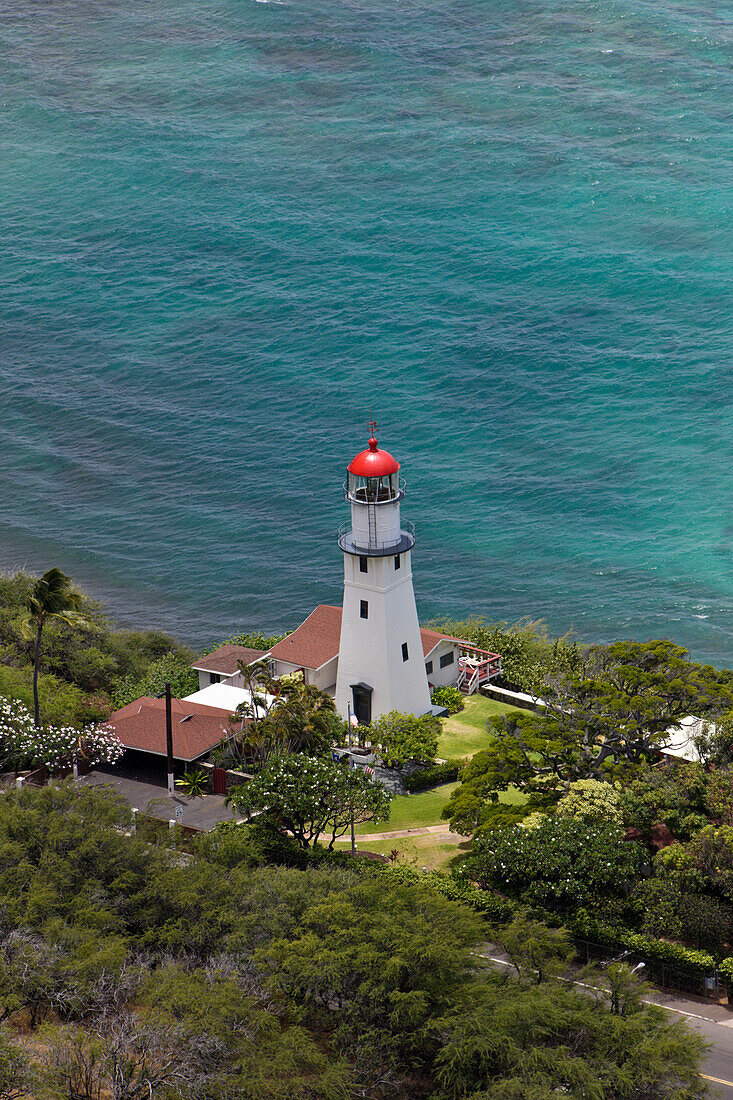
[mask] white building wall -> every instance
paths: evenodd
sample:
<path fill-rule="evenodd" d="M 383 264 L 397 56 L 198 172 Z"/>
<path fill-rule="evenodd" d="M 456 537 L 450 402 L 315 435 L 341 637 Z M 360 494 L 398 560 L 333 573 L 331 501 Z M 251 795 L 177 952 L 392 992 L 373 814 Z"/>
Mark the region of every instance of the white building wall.
<path fill-rule="evenodd" d="M 330 691 L 333 695 L 337 678 L 338 660 L 338 655 L 320 668 L 309 674 L 308 683 L 314 683 L 321 691 Z"/>
<path fill-rule="evenodd" d="M 373 689 L 371 697 L 373 719 L 391 710 L 419 714 L 429 711 L 430 699 L 412 582 L 411 551 L 400 555 L 400 568 L 396 569 L 394 556 L 368 558 L 368 573 L 360 572 L 358 556 L 344 554 L 345 574 L 342 626 L 335 701 L 337 709 L 345 718 L 352 701 L 351 684 L 366 683 Z M 368 602 L 368 619 L 361 618 L 361 600 Z M 402 643 L 408 646 L 408 660 L 403 662 Z"/>
<path fill-rule="evenodd" d="M 400 510 L 399 501 L 391 503 L 384 503 L 371 506 L 375 512 L 377 546 L 390 545 L 396 545 L 400 540 Z M 351 502 L 352 532 L 356 545 L 369 546 L 369 505 Z"/>
<path fill-rule="evenodd" d="M 458 658 L 459 652 L 458 646 L 450 642 L 440 642 L 424 660 L 432 662 L 432 672 L 427 673 L 428 682 L 434 687 L 452 686 L 456 684 L 459 674 Z M 441 670 L 440 666 L 440 660 L 445 654 L 453 652 L 454 658 L 453 663 Z"/>

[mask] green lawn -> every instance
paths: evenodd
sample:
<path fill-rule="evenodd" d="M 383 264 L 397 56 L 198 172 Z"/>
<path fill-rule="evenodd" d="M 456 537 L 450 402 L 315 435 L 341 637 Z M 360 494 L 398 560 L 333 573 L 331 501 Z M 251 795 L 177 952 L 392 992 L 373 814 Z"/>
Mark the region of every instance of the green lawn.
<path fill-rule="evenodd" d="M 358 851 L 374 851 L 387 857 L 394 848 L 399 852 L 398 865 L 408 865 L 420 871 L 423 867 L 429 870 L 448 870 L 466 857 L 470 850 L 471 844 L 469 840 L 458 842 L 450 840 L 443 834 L 431 834 L 377 841 L 358 841 Z M 350 850 L 350 840 L 343 840 L 336 843 L 337 850 Z"/>
<path fill-rule="evenodd" d="M 387 822 L 357 824 L 354 831 L 358 834 L 381 833 L 448 823 L 440 815 L 452 792 L 459 785 L 456 781 L 435 788 L 404 796 L 397 796 L 392 800 L 390 817 Z M 513 787 L 500 794 L 500 801 L 512 804 L 523 801 L 524 796 Z"/>
<path fill-rule="evenodd" d="M 518 708 L 493 700 L 479 694 L 466 697 L 464 710 L 455 715 L 442 719 L 443 731 L 438 744 L 437 756 L 446 759 L 470 756 L 489 746 L 491 739 L 487 729 L 487 722 L 489 718 L 502 714 L 518 712 Z"/>
<path fill-rule="evenodd" d="M 512 707 L 477 694 L 466 698 L 465 710 L 454 716 L 443 720 L 443 733 L 438 744 L 438 756 L 442 758 L 464 757 L 469 756 L 490 745 L 490 738 L 486 725 L 488 719 L 493 716 L 518 710 Z M 357 824 L 356 829 L 357 834 L 379 833 L 423 827 L 445 823 L 441 813 L 451 794 L 458 784 L 454 782 L 406 796 L 398 796 L 393 799 L 389 821 L 376 824 Z M 502 802 L 514 803 L 522 800 L 523 796 L 513 788 L 499 796 Z M 435 839 L 436 851 L 425 858 L 437 858 L 437 847 L 444 843 Z M 441 852 L 442 859 L 447 859 L 447 848 Z M 394 847 L 399 846 L 395 840 Z"/>
<path fill-rule="evenodd" d="M 444 823 L 440 814 L 451 793 L 459 785 L 454 782 L 406 796 L 397 796 L 392 801 L 389 821 L 377 824 L 367 823 L 356 826 L 356 833 L 376 833 L 420 827 Z"/>

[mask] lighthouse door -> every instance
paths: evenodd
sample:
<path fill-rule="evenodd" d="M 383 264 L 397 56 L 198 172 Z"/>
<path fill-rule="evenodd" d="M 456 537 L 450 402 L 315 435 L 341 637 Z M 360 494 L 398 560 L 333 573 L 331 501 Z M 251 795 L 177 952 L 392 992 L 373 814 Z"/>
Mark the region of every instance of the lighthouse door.
<path fill-rule="evenodd" d="M 372 689 L 369 685 L 362 683 L 352 685 L 353 705 L 353 712 L 357 719 L 359 725 L 367 725 L 371 723 L 371 711 Z"/>

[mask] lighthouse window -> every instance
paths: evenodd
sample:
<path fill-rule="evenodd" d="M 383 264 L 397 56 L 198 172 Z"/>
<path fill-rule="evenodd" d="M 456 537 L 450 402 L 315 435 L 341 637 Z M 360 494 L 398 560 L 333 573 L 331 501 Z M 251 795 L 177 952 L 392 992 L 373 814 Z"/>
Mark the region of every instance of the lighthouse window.
<path fill-rule="evenodd" d="M 368 573 L 368 558 L 365 556 L 359 556 L 359 568 L 361 573 Z"/>
<path fill-rule="evenodd" d="M 401 647 L 402 653 L 402 659 L 404 663 L 409 659 L 408 646 L 406 642 L 404 642 Z"/>
<path fill-rule="evenodd" d="M 394 557 L 394 569 L 399 571 L 400 567 L 400 556 L 399 554 Z"/>
<path fill-rule="evenodd" d="M 454 663 L 454 653 L 452 649 L 450 652 L 443 655 L 440 659 L 440 668 L 442 669 Z"/>
<path fill-rule="evenodd" d="M 368 619 L 368 601 L 364 600 L 360 600 L 360 615 L 362 619 Z"/>

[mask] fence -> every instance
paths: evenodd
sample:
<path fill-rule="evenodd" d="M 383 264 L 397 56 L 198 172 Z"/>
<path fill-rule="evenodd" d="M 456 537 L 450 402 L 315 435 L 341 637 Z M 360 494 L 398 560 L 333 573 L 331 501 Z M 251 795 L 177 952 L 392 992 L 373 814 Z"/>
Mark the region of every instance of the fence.
<path fill-rule="evenodd" d="M 573 937 L 578 951 L 578 961 L 582 962 L 622 960 L 632 968 L 639 963 L 644 963 L 643 977 L 664 990 L 683 993 L 698 997 L 720 1001 L 727 995 L 726 983 L 715 974 L 704 974 L 691 970 L 687 971 L 639 953 L 631 951 L 623 951 L 579 937 Z"/>

